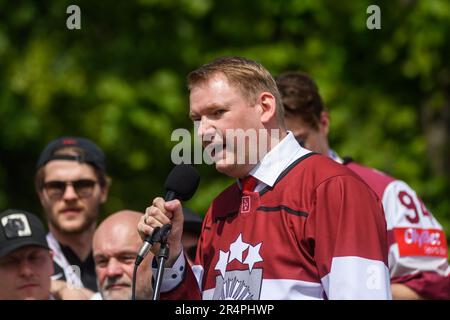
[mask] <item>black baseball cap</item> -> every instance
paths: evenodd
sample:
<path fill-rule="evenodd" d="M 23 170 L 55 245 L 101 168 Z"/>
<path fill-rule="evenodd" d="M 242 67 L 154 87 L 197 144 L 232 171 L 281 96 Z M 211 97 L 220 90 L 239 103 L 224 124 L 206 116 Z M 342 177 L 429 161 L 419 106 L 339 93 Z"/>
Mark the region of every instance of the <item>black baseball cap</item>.
<path fill-rule="evenodd" d="M 13 209 L 9 209 L 0 213 L 0 258 L 3 257 L 16 250 L 26 246 L 38 246 L 50 250 L 46 238 L 46 231 L 43 224 L 37 216 L 23 210 Z"/>
<path fill-rule="evenodd" d="M 56 139 L 50 142 L 43 150 L 37 162 L 36 169 L 40 168 L 50 161 L 55 160 L 68 160 L 91 164 L 104 172 L 106 171 L 105 156 L 102 150 L 94 143 L 90 140 L 85 138 L 65 136 Z M 55 152 L 60 149 L 68 147 L 76 147 L 82 149 L 85 153 L 82 155 L 55 155 Z"/>
<path fill-rule="evenodd" d="M 185 231 L 189 231 L 193 232 L 197 234 L 200 234 L 202 225 L 202 219 L 199 215 L 195 213 L 190 209 L 186 207 L 183 207 L 184 221 L 183 230 Z"/>

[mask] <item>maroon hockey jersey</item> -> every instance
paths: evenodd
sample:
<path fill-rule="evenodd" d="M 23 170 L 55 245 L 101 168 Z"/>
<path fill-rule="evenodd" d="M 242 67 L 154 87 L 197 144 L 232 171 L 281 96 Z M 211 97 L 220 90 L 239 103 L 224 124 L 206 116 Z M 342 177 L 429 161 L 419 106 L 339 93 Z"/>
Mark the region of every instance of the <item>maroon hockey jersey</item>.
<path fill-rule="evenodd" d="M 386 224 L 380 200 L 355 173 L 330 159 L 316 154 L 309 153 L 295 161 L 281 173 L 273 186 L 267 186 L 259 192 L 241 192 L 237 184 L 233 184 L 219 195 L 212 203 L 205 217 L 195 264 L 192 269 L 186 263 L 183 280 L 172 290 L 161 294 L 162 299 L 373 299 L 390 299 Z"/>

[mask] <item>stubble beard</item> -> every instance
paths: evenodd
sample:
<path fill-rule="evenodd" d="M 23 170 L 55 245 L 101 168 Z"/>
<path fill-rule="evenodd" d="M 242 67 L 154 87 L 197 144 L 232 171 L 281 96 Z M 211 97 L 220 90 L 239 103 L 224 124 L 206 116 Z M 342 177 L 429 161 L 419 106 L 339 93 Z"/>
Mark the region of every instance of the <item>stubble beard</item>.
<path fill-rule="evenodd" d="M 84 215 L 81 224 L 80 224 L 73 226 L 66 226 L 65 223 L 60 223 L 56 217 L 55 219 L 53 215 L 52 215 L 49 221 L 53 228 L 55 229 L 62 234 L 67 235 L 78 235 L 83 233 L 87 230 L 91 228 L 91 226 L 96 224 L 98 214 L 94 216 L 86 215 Z"/>

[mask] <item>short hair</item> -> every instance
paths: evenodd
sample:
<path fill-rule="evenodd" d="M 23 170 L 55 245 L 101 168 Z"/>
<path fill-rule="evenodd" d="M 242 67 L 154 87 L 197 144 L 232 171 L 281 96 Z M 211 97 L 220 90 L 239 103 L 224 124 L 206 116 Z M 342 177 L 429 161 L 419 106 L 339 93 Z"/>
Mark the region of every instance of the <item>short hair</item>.
<path fill-rule="evenodd" d="M 269 92 L 275 97 L 276 105 L 276 115 L 279 123 L 284 129 L 284 115 L 281 97 L 274 79 L 267 69 L 260 64 L 252 60 L 243 57 L 233 56 L 227 56 L 218 58 L 208 63 L 189 73 L 187 79 L 189 90 L 198 85 L 207 81 L 214 75 L 220 73 L 224 74 L 228 81 L 234 86 L 240 90 L 244 97 L 247 97 L 247 101 L 252 102 L 256 101 L 258 95 L 262 92 Z"/>
<path fill-rule="evenodd" d="M 326 110 L 315 81 L 307 74 L 303 72 L 295 72 L 289 71 L 281 74 L 275 78 L 279 90 L 282 98 L 282 104 L 287 115 L 298 115 L 313 128 L 317 129 L 320 118 L 322 112 Z"/>
<path fill-rule="evenodd" d="M 70 146 L 68 147 L 64 147 L 59 149 L 54 152 L 54 155 L 73 155 L 84 156 L 86 151 L 81 148 L 74 146 Z M 111 179 L 107 176 L 106 172 L 95 166 L 91 165 L 87 163 L 89 165 L 94 169 L 94 172 L 99 182 L 99 184 L 102 189 L 110 185 Z M 37 192 L 40 192 L 43 187 L 45 178 L 45 165 L 37 169 L 35 176 L 35 188 Z"/>

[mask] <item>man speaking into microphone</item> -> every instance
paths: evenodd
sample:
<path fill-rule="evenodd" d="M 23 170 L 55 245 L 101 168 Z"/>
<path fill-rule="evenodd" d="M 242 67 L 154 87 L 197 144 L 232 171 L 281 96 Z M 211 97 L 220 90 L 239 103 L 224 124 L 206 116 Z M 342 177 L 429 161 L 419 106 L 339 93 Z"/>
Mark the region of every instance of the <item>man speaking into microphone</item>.
<path fill-rule="evenodd" d="M 215 149 L 212 153 L 217 170 L 238 180 L 214 199 L 205 217 L 194 263 L 192 269 L 186 261 L 182 246 L 183 218 L 182 206 L 179 200 L 166 201 L 162 198 L 155 198 L 138 225 L 138 231 L 143 239 L 152 234 L 155 228 L 171 223 L 172 229 L 167 239 L 170 253 L 166 263 L 161 289 L 161 299 L 233 299 L 237 300 L 286 299 L 390 299 L 386 227 L 380 200 L 356 174 L 338 163 L 301 147 L 292 134 L 285 129 L 281 99 L 274 79 L 264 67 L 253 61 L 239 57 L 223 57 L 204 65 L 187 75 L 190 94 L 190 118 L 199 123 L 198 134 L 205 148 Z M 248 136 L 244 141 L 246 148 L 241 148 L 227 134 L 231 131 L 256 132 L 252 141 Z M 247 147 L 256 146 L 259 153 L 252 154 Z"/>

